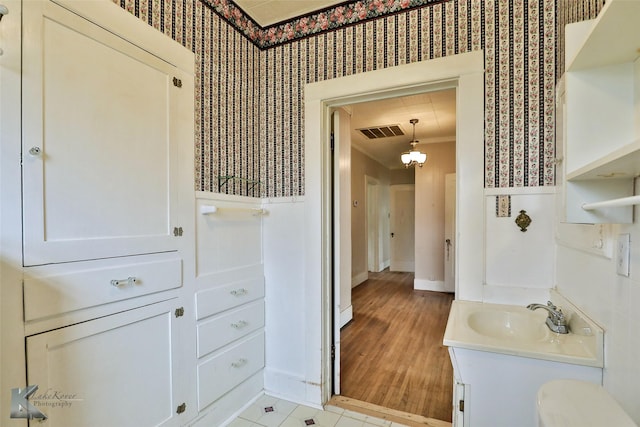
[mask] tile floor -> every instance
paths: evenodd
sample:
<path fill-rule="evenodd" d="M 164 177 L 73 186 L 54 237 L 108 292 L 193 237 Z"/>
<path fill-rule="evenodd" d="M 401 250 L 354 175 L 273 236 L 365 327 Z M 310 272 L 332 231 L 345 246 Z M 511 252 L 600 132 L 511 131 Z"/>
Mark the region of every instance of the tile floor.
<path fill-rule="evenodd" d="M 266 395 L 261 397 L 232 421 L 229 427 L 305 427 L 309 426 L 328 427 L 400 427 L 404 425 L 346 410 L 333 406 L 327 406 L 324 411 L 310 407 L 293 403 Z"/>

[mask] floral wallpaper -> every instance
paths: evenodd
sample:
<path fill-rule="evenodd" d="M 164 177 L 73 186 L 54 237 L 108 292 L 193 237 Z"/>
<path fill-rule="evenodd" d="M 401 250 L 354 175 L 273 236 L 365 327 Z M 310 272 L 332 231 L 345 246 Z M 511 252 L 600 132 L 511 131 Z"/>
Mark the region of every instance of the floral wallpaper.
<path fill-rule="evenodd" d="M 450 0 L 446 1 L 380 0 L 353 2 L 262 29 L 227 0 L 112 0 L 117 4 L 193 51 L 196 59 L 196 189 L 257 197 L 282 197 L 304 195 L 303 93 L 305 84 L 402 64 L 482 49 L 485 53 L 485 187 L 554 186 L 554 86 L 562 67 L 563 23 L 594 17 L 602 6 L 603 0 L 513 0 Z"/>
<path fill-rule="evenodd" d="M 404 11 L 429 4 L 439 3 L 444 0 L 361 0 L 343 4 L 312 14 L 293 19 L 287 22 L 262 28 L 249 17 L 230 0 L 203 0 L 219 14 L 257 46 L 262 49 L 339 28 L 346 25 L 360 23 L 366 20 Z"/>

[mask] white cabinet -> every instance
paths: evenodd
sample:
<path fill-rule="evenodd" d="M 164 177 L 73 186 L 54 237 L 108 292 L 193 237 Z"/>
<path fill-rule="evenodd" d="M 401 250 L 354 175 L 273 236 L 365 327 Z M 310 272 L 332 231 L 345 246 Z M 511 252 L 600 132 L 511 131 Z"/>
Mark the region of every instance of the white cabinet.
<path fill-rule="evenodd" d="M 46 426 L 174 426 L 187 424 L 196 414 L 195 310 L 193 296 L 195 236 L 193 187 L 194 87 L 194 54 L 109 0 L 27 0 L 22 2 L 22 141 L 23 301 L 28 384 L 40 387 L 31 400 L 47 417 Z M 55 404 L 60 395 L 65 402 Z"/>
<path fill-rule="evenodd" d="M 541 385 L 551 380 L 560 378 L 577 379 L 602 385 L 602 368 L 564 363 L 454 347 L 450 347 L 449 351 L 454 369 L 454 378 L 457 384 L 454 391 L 463 394 L 464 403 L 461 403 L 459 397 L 454 404 L 454 426 L 493 427 L 536 427 L 536 393 Z M 459 421 L 460 411 L 463 417 L 463 422 Z M 459 411 L 461 404 L 464 410 Z"/>
<path fill-rule="evenodd" d="M 640 95 L 640 66 L 637 58 L 640 45 L 640 33 L 637 29 L 640 21 L 640 2 L 632 0 L 612 0 L 607 2 L 596 20 L 567 25 L 567 69 L 564 77 L 566 86 L 564 111 L 565 129 L 564 135 L 566 147 L 565 167 L 566 179 L 564 190 L 566 201 L 566 218 L 568 222 L 587 223 L 629 223 L 633 221 L 633 211 L 628 198 L 625 206 L 602 205 L 589 207 L 582 204 L 592 204 L 631 197 L 634 191 L 633 179 L 640 175 Z"/>
<path fill-rule="evenodd" d="M 262 372 L 265 365 L 265 341 L 264 336 L 265 314 L 265 283 L 262 256 L 262 224 L 260 204 L 254 199 L 199 193 L 197 203 L 197 212 L 213 212 L 198 215 L 196 252 L 197 266 L 195 301 L 196 314 L 197 399 L 199 412 L 207 414 L 200 425 L 218 425 L 241 407 L 242 401 L 238 399 L 238 394 L 251 398 L 263 389 L 264 383 Z"/>
<path fill-rule="evenodd" d="M 181 338 L 176 325 L 184 319 L 175 317 L 176 299 L 59 329 L 27 338 L 27 364 L 29 385 L 38 385 L 36 393 L 30 397 L 31 403 L 49 418 L 43 425 L 51 427 L 90 426 L 96 427 L 180 425 L 186 422 L 178 412 L 183 413 L 181 397 L 177 396 L 181 379 L 180 368 L 176 362 L 180 359 Z"/>
<path fill-rule="evenodd" d="M 182 174 L 192 173 L 193 163 L 186 163 L 191 171 L 180 170 L 181 145 L 193 146 L 193 77 L 176 66 L 172 58 L 163 59 L 132 42 L 99 25 L 51 1 L 25 1 L 23 15 L 23 148 L 24 264 L 28 266 L 178 250 L 178 228 L 182 226 L 178 203 Z M 180 108 L 190 109 L 191 114 L 181 113 Z"/>

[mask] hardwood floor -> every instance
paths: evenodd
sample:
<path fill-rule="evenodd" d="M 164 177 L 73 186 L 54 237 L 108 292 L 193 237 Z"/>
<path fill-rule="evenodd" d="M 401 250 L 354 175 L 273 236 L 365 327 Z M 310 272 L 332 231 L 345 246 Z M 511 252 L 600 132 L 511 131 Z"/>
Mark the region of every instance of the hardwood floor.
<path fill-rule="evenodd" d="M 341 395 L 388 408 L 445 421 L 451 421 L 453 372 L 446 347 L 441 344 L 453 294 L 413 290 L 413 274 L 386 271 L 379 273 L 370 273 L 367 281 L 352 290 L 352 303 L 354 311 L 353 320 L 341 330 Z"/>

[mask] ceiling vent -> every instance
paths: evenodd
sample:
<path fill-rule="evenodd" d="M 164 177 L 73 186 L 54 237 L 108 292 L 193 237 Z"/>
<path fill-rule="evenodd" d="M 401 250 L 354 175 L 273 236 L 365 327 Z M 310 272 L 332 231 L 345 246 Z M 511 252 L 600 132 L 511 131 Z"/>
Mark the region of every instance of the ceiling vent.
<path fill-rule="evenodd" d="M 397 125 L 390 125 L 374 127 L 357 129 L 360 132 L 369 139 L 375 139 L 391 137 L 404 135 L 404 133 L 400 126 L 396 124 Z"/>

